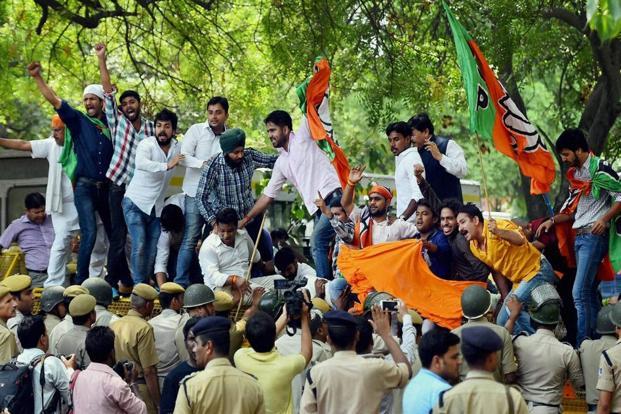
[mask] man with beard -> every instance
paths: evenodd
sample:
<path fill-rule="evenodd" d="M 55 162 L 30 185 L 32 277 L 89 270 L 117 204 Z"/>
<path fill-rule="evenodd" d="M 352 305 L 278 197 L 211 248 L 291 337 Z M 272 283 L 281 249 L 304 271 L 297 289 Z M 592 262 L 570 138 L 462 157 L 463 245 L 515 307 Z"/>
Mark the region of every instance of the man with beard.
<path fill-rule="evenodd" d="M 182 188 L 185 195 L 185 223 L 183 239 L 179 251 L 174 282 L 186 287 L 190 285 L 190 270 L 197 259 L 196 248 L 202 230 L 205 223 L 199 209 L 196 195 L 201 174 L 201 170 L 210 159 L 221 151 L 218 137 L 225 131 L 228 117 L 229 105 L 228 101 L 225 97 L 215 96 L 209 100 L 207 106 L 208 118 L 207 122 L 194 124 L 185 133 L 181 146 L 181 152 L 186 158 L 181 164 L 186 170 Z M 207 228 L 204 233 L 208 235 L 211 229 Z"/>
<path fill-rule="evenodd" d="M 116 90 L 111 81 L 106 62 L 106 46 L 102 43 L 95 45 L 95 51 L 98 58 L 101 82 L 104 89 L 105 110 L 107 122 L 111 132 L 112 142 L 114 147 L 111 161 L 105 175 L 111 180 L 108 199 L 112 229 L 109 240 L 108 260 L 107 264 L 108 272 L 107 280 L 115 290 L 120 282 L 127 293 L 133 284 L 127 262 L 125 251 L 125 247 L 127 235 L 127 227 L 123 216 L 122 203 L 126 188 L 134 174 L 136 150 L 138 145 L 143 139 L 154 135 L 154 127 L 153 122 L 141 116 L 141 102 L 140 95 L 132 90 L 125 90 L 119 98 L 120 108 L 118 108 L 115 100 Z"/>
<path fill-rule="evenodd" d="M 225 131 L 220 137 L 220 145 L 222 152 L 208 161 L 202 172 L 196 195 L 196 199 L 200 213 L 208 224 L 214 228 L 216 213 L 224 208 L 231 208 L 235 210 L 240 221 L 248 213 L 254 204 L 254 199 L 251 186 L 252 177 L 256 168 L 273 168 L 279 155 L 268 155 L 251 148 L 245 149 L 246 134 L 242 129 L 233 128 Z M 261 237 L 258 249 L 264 261 L 271 261 L 273 257 L 273 249 L 268 238 Z M 255 242 L 260 231 L 261 219 L 260 215 L 246 224 L 246 231 Z"/>
<path fill-rule="evenodd" d="M 113 152 L 110 132 L 103 109 L 104 92 L 101 85 L 89 85 L 84 89 L 83 102 L 86 113 L 80 112 L 58 97 L 42 78 L 40 62 L 33 62 L 28 67 L 28 71 L 35 81 L 40 92 L 54 108 L 71 133 L 66 135 L 65 146 L 59 160 L 70 179 L 75 180 L 74 201 L 78 216 L 81 236 L 78 260 L 76 283 L 80 283 L 89 277 L 89 267 L 96 240 L 97 228 L 96 212 L 98 213 L 109 239 L 112 234 L 108 201 L 109 180 L 106 175 Z"/>
<path fill-rule="evenodd" d="M 66 267 L 71 251 L 71 241 L 75 233 L 79 230 L 78 221 L 78 215 L 74 202 L 74 196 L 71 181 L 58 162 L 63 150 L 65 138 L 65 125 L 56 113 L 51 120 L 52 135 L 47 139 L 27 141 L 25 140 L 0 138 L 0 147 L 22 151 L 31 152 L 32 158 L 46 158 L 49 162 L 45 209 L 46 213 L 50 215 L 54 231 L 54 237 L 49 256 L 49 263 L 47 267 L 47 278 L 44 282 L 43 287 L 65 285 Z M 106 252 L 106 245 L 103 229 L 99 223 L 99 230 L 96 245 L 91 258 L 89 273 L 92 278 L 102 275 Z"/>
<path fill-rule="evenodd" d="M 131 266 L 134 283 L 148 283 L 150 276 L 153 275 L 158 240 L 160 233 L 160 218 L 164 203 L 164 195 L 174 168 L 185 157 L 179 153 L 179 147 L 177 142 L 174 138 L 177 126 L 177 117 L 175 113 L 165 108 L 155 116 L 155 130 L 156 136 L 148 137 L 138 144 L 136 156 L 136 170 L 128 186 L 122 205 L 125 218 L 131 238 Z"/>
<path fill-rule="evenodd" d="M 414 221 L 416 217 L 416 212 L 417 200 L 424 198 L 420 190 L 413 168 L 416 165 L 422 165 L 422 161 L 417 149 L 411 145 L 411 140 L 412 128 L 405 122 L 397 122 L 389 124 L 386 129 L 386 133 L 391 151 L 395 157 L 395 182 L 397 193 L 397 203 L 396 210 L 397 216 L 406 220 Z"/>
<path fill-rule="evenodd" d="M 336 171 L 326 154 L 311 137 L 308 122 L 305 117 L 297 132 L 293 133 L 291 116 L 286 112 L 279 109 L 270 113 L 264 120 L 271 143 L 279 152 L 279 156 L 273 170 L 271 178 L 262 195 L 252 208 L 240 222 L 240 227 L 247 225 L 250 221 L 264 212 L 275 198 L 286 181 L 291 182 L 299 192 L 309 213 L 314 217 L 314 227 L 311 239 L 311 251 L 318 274 L 331 280 L 332 270 L 329 255 L 329 249 L 335 233 L 328 218 L 324 216 L 315 204 L 315 200 L 319 192 L 327 205 L 342 195 L 341 185 Z"/>
<path fill-rule="evenodd" d="M 621 221 L 619 217 L 621 210 L 621 182 L 618 175 L 609 164 L 595 156 L 591 151 L 584 131 L 577 129 L 566 129 L 559 137 L 556 143 L 556 149 L 565 165 L 569 167 L 567 174 L 570 185 L 568 198 L 559 213 L 540 225 L 536 233 L 536 237 L 548 231 L 554 224 L 573 220 L 572 228 L 576 231 L 575 243 L 576 261 L 576 276 L 572 292 L 578 320 L 577 347 L 588 337 L 592 337 L 595 332 L 597 316 L 600 306 L 597 287 L 598 283 L 596 276 L 599 265 L 608 252 L 609 244 L 609 230 L 616 236 L 621 232 Z M 614 236 L 610 241 L 611 246 L 620 246 L 614 243 L 620 238 Z M 611 259 L 620 257 L 618 251 L 610 254 Z"/>
<path fill-rule="evenodd" d="M 423 244 L 422 254 L 428 264 L 431 271 L 437 276 L 444 279 L 449 279 L 450 273 L 450 264 L 452 260 L 451 248 L 446 235 L 438 228 L 438 213 L 426 199 L 420 199 L 417 204 L 416 215 L 416 227 L 418 231 L 416 238 L 419 238 Z"/>

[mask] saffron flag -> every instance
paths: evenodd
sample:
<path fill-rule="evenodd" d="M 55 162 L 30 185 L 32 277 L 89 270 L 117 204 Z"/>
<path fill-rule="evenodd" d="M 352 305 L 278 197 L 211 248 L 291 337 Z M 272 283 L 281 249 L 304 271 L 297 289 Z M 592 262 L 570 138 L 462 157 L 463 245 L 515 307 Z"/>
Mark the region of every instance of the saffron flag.
<path fill-rule="evenodd" d="M 326 154 L 335 168 L 341 184 L 344 189 L 346 187 L 350 169 L 348 161 L 343 151 L 334 140 L 334 136 L 329 109 L 329 83 L 331 72 L 329 62 L 324 57 L 320 57 L 315 60 L 312 75 L 296 88 L 296 92 L 300 101 L 299 106 L 307 120 L 311 137 L 316 141 L 319 146 Z"/>
<path fill-rule="evenodd" d="M 404 301 L 409 308 L 417 310 L 419 314 L 441 326 L 451 329 L 460 326 L 462 317 L 461 296 L 464 289 L 474 284 L 485 287 L 485 283 L 477 282 L 444 280 L 434 275 L 421 255 L 422 244 L 419 240 L 409 239 L 395 242 L 382 243 L 362 249 L 351 248 L 344 244 L 341 246 L 337 261 L 340 270 L 350 285 L 353 293 L 357 294 L 360 302 L 355 310 L 360 310 L 368 293 L 374 290 L 387 292 Z"/>
<path fill-rule="evenodd" d="M 530 194 L 544 194 L 550 191 L 550 187 L 555 178 L 555 166 L 552 156 L 535 128 L 517 106 L 493 72 L 475 41 L 452 14 L 447 5 L 443 2 L 455 43 L 458 61 L 465 87 L 470 114 L 470 130 L 492 141 L 496 149 L 516 162 L 524 175 L 531 178 Z"/>

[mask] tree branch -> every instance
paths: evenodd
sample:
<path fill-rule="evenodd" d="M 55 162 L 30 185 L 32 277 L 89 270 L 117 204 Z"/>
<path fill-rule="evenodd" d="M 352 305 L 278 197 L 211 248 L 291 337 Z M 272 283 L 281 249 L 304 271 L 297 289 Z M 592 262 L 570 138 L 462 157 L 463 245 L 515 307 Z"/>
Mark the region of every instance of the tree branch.
<path fill-rule="evenodd" d="M 578 30 L 580 32 L 586 35 L 590 32 L 586 24 L 586 19 L 564 8 L 558 7 L 553 8 L 544 9 L 543 14 L 545 17 L 558 19 L 559 20 Z"/>

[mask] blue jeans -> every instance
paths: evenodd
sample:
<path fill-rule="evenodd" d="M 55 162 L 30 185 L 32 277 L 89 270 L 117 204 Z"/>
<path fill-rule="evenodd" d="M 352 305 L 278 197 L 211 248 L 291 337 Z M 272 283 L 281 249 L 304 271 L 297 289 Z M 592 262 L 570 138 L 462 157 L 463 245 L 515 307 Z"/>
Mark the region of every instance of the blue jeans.
<path fill-rule="evenodd" d="M 91 255 L 96 242 L 97 228 L 96 213 L 98 213 L 101 219 L 108 238 L 111 236 L 111 230 L 110 215 L 108 203 L 108 182 L 102 182 L 98 184 L 91 180 L 83 178 L 78 178 L 74 192 L 74 201 L 78 215 L 78 219 L 81 233 L 75 284 L 80 284 L 89 277 L 89 268 L 91 259 Z"/>
<path fill-rule="evenodd" d="M 139 209 L 129 198 L 125 197 L 122 202 L 125 219 L 131 239 L 131 265 L 132 277 L 135 284 L 140 283 L 148 283 L 154 272 L 154 267 L 157 249 L 157 242 L 161 231 L 159 218 L 155 216 L 154 209 L 149 216 Z"/>
<path fill-rule="evenodd" d="M 596 275 L 600 264 L 608 249 L 608 234 L 598 236 L 589 233 L 576 236 L 575 242 L 576 264 L 576 276 L 572 291 L 572 294 L 577 314 L 577 331 L 576 346 L 579 347 L 583 340 L 587 337 L 593 338 L 595 333 L 597 314 L 601 306 L 599 301 L 597 292 L 598 282 Z"/>
<path fill-rule="evenodd" d="M 314 218 L 314 229 L 311 238 L 311 252 L 315 266 L 317 276 L 328 279 L 332 279 L 332 265 L 329 259 L 330 244 L 335 237 L 335 233 L 328 218 L 321 213 L 321 211 L 316 211 Z M 325 198 L 326 205 L 330 205 L 331 201 L 336 198 L 340 199 L 342 196 L 342 191 L 338 188 Z"/>
<path fill-rule="evenodd" d="M 174 282 L 186 287 L 190 285 L 190 270 L 194 261 L 197 261 L 197 255 L 195 250 L 204 224 L 204 220 L 198 209 L 196 197 L 190 197 L 185 195 L 185 223 L 183 239 L 178 252 L 176 274 Z"/>
<path fill-rule="evenodd" d="M 544 283 L 556 284 L 557 280 L 551 265 L 545 257 L 541 255 L 540 270 L 533 278 L 527 281 L 522 281 L 518 286 L 513 288 L 510 294 L 506 297 L 502 308 L 497 317 L 497 325 L 504 326 L 508 319 L 509 315 L 509 310 L 506 305 L 507 299 L 513 294 L 523 306 L 523 308 L 515 324 L 513 334 L 524 332 L 531 334 L 535 332 L 530 322 L 530 317 L 527 311 L 528 304 L 530 299 L 530 295 L 533 289 Z"/>
<path fill-rule="evenodd" d="M 264 227 L 263 229 L 262 234 L 257 248 L 261 256 L 261 261 L 269 261 L 273 260 L 274 253 L 273 252 L 273 246 L 270 234 Z M 258 235 L 260 226 L 263 216 L 261 214 L 257 216 L 246 225 L 245 228 L 251 238 L 255 243 Z"/>

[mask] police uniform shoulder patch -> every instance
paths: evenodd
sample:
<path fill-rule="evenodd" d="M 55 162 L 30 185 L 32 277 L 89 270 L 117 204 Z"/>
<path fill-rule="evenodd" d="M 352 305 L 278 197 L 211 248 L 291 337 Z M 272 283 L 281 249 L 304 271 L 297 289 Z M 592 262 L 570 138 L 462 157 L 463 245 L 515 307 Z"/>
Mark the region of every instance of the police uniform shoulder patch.
<path fill-rule="evenodd" d="M 187 375 L 181 379 L 180 383 L 183 383 L 190 379 L 191 379 L 199 373 L 202 371 L 198 371 Z"/>
<path fill-rule="evenodd" d="M 513 342 L 515 342 L 517 338 L 521 337 L 522 336 L 527 337 L 530 335 L 527 332 L 523 331 L 513 336 L 512 341 Z"/>

